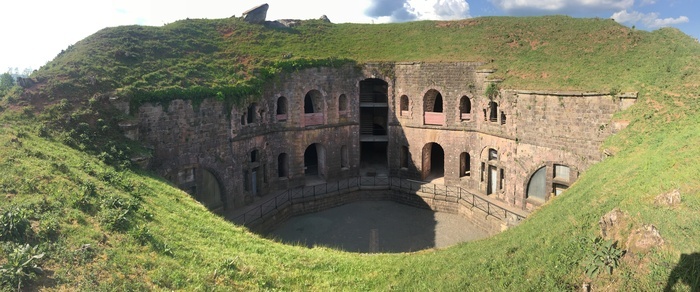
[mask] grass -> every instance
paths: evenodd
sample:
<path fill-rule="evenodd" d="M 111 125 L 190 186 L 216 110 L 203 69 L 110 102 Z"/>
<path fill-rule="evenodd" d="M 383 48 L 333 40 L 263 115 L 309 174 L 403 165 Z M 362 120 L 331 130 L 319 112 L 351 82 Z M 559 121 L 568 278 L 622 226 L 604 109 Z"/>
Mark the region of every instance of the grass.
<path fill-rule="evenodd" d="M 0 211 L 16 207 L 26 211 L 32 227 L 22 239 L 1 242 L 4 256 L 12 245 L 28 243 L 46 255 L 38 262 L 45 271 L 28 287 L 55 290 L 439 290 L 573 290 L 590 280 L 595 290 L 662 290 L 682 256 L 700 252 L 700 193 L 700 147 L 700 70 L 700 44 L 672 28 L 649 32 L 632 30 L 608 20 L 556 16 L 533 18 L 490 17 L 451 22 L 424 21 L 399 24 L 330 24 L 311 20 L 294 29 L 268 29 L 232 19 L 179 21 L 160 28 L 135 26 L 104 29 L 69 48 L 32 76 L 40 83 L 20 94 L 7 95 L 0 104 L 0 195 Z M 102 96 L 117 95 L 134 98 L 140 92 L 151 98 L 176 89 L 186 93 L 202 89 L 204 95 L 231 90 L 226 99 L 255 98 L 256 92 L 240 89 L 272 80 L 276 74 L 309 66 L 333 65 L 337 62 L 482 61 L 504 79 L 503 87 L 561 90 L 640 91 L 639 103 L 615 118 L 630 121 L 630 126 L 604 144 L 616 154 L 587 170 L 565 194 L 552 200 L 517 227 L 490 238 L 445 249 L 403 254 L 358 255 L 319 247 L 311 248 L 285 245 L 264 239 L 207 211 L 202 205 L 161 178 L 121 164 L 127 148 L 113 126 L 121 117 L 108 111 Z M 587 280 L 583 263 L 599 233 L 598 219 L 616 206 L 629 216 L 628 229 L 651 223 L 658 228 L 666 244 L 643 254 L 629 254 L 612 273 Z M 683 202 L 677 207 L 656 207 L 655 196 L 678 188 Z M 698 289 L 689 276 L 675 286 L 681 290 Z M 114 150 L 89 147 L 113 141 Z M 688 275 L 699 274 L 686 266 Z"/>

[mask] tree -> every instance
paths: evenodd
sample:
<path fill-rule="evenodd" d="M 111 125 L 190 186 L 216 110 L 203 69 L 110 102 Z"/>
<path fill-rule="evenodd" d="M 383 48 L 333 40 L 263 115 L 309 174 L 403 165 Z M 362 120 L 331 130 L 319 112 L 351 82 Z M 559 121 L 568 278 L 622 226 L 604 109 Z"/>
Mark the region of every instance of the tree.
<path fill-rule="evenodd" d="M 1 74 L 0 77 L 0 91 L 4 91 L 9 89 L 13 86 L 15 81 L 11 74 L 8 72 Z"/>

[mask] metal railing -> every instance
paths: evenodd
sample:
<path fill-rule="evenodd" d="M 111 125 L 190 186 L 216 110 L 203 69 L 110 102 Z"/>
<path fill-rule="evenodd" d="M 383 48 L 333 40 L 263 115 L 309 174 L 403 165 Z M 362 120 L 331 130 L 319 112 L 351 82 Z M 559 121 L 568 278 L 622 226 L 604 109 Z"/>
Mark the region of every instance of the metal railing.
<path fill-rule="evenodd" d="M 353 177 L 333 182 L 310 186 L 306 186 L 289 189 L 259 204 L 232 218 L 231 221 L 245 225 L 250 224 L 275 214 L 281 210 L 296 203 L 315 201 L 333 195 L 337 195 L 356 190 L 363 186 L 368 187 L 384 187 L 411 195 L 421 192 L 433 195 L 432 199 L 455 203 L 471 208 L 476 208 L 497 219 L 505 221 L 511 220 L 522 221 L 525 217 L 499 206 L 480 196 L 465 190 L 458 186 L 449 186 L 393 177 Z"/>

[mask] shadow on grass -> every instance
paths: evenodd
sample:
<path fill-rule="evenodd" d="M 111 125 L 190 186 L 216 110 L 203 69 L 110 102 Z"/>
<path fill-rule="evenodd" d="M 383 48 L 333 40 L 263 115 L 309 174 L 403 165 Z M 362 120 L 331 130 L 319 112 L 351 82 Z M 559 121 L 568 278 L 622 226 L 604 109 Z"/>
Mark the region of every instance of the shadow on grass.
<path fill-rule="evenodd" d="M 674 287 L 678 282 L 682 282 L 690 287 L 690 291 L 695 292 L 700 292 L 700 253 L 696 252 L 691 254 L 682 254 L 678 263 L 671 273 L 664 291 L 674 291 Z"/>

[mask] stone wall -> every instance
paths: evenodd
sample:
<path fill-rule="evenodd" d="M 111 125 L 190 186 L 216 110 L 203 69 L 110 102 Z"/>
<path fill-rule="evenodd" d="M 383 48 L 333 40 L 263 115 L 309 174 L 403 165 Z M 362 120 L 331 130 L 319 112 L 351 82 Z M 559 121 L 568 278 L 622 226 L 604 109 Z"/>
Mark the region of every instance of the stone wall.
<path fill-rule="evenodd" d="M 423 156 L 427 145 L 439 145 L 444 152 L 444 184 L 460 186 L 477 194 L 486 194 L 508 206 L 530 210 L 544 201 L 526 198 L 528 183 L 534 172 L 544 166 L 547 171 L 546 186 L 571 185 L 580 173 L 603 158 L 599 148 L 603 140 L 621 127 L 611 125 L 612 115 L 633 100 L 627 95 L 624 102 L 609 94 L 504 90 L 492 101 L 484 95 L 492 71 L 478 69 L 481 63 L 414 63 L 367 64 L 362 67 L 313 68 L 282 75 L 264 88 L 261 99 L 253 98 L 227 113 L 225 104 L 210 98 L 195 107 L 190 101 L 177 100 L 165 105 L 145 104 L 135 113 L 138 139 L 154 149 L 153 169 L 198 197 L 198 169 L 208 170 L 219 182 L 224 209 L 229 211 L 250 204 L 263 197 L 290 188 L 322 181 L 329 181 L 360 175 L 359 82 L 371 77 L 388 82 L 388 166 L 391 177 L 426 179 L 425 162 L 430 163 L 430 156 Z M 315 179 L 304 173 L 304 153 L 312 144 L 319 154 L 319 176 Z M 442 113 L 434 112 L 431 121 L 443 121 L 434 125 L 425 125 L 424 108 L 435 110 L 438 98 L 442 100 Z M 567 181 L 557 181 L 552 170 L 558 165 L 568 166 L 572 173 Z M 306 95 L 313 97 L 313 114 L 304 113 Z M 401 96 L 408 97 L 407 110 L 401 111 Z M 401 147 L 408 148 L 408 163 L 402 160 Z M 341 166 L 342 149 L 347 149 L 348 162 Z M 468 176 L 461 167 L 466 162 L 461 157 L 469 157 Z M 286 157 L 286 167 L 280 167 L 281 157 Z M 465 113 L 465 104 L 471 109 Z"/>

